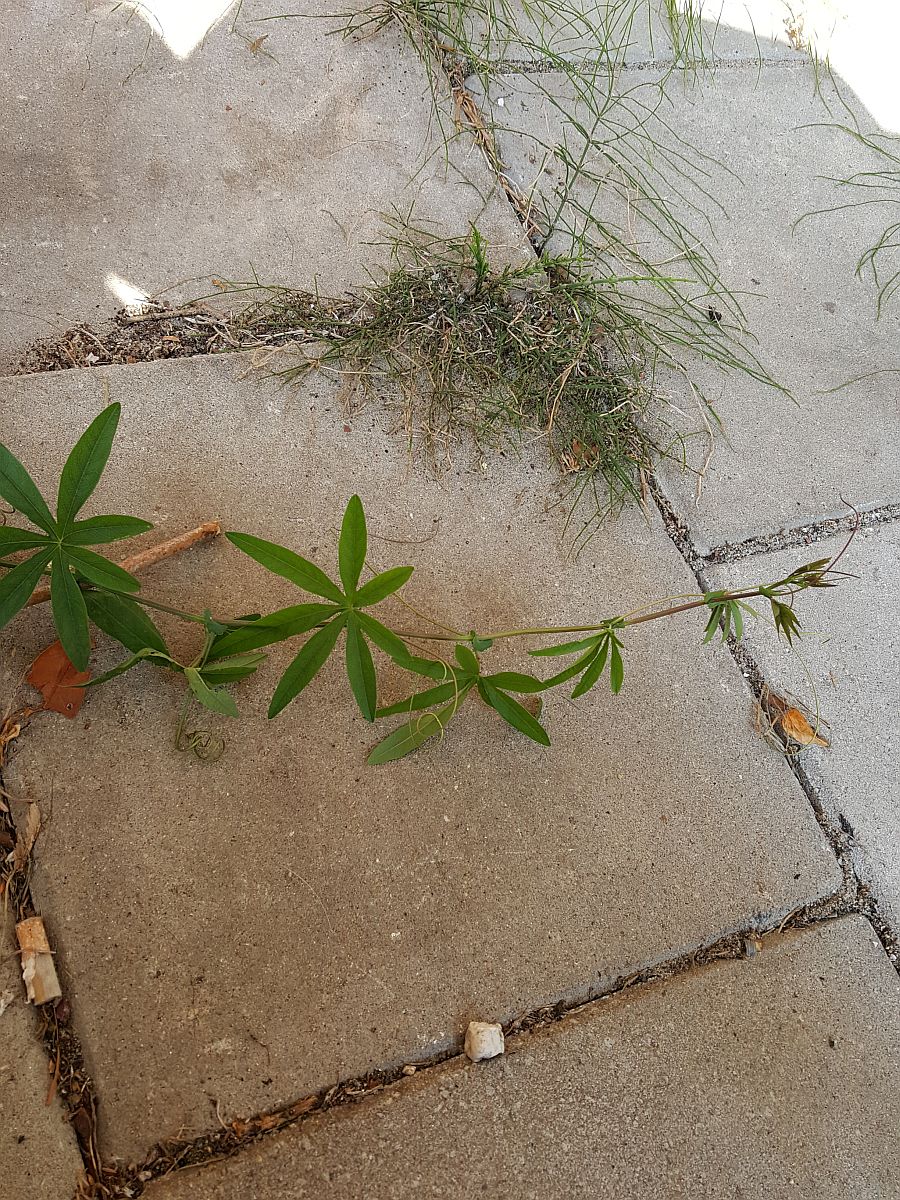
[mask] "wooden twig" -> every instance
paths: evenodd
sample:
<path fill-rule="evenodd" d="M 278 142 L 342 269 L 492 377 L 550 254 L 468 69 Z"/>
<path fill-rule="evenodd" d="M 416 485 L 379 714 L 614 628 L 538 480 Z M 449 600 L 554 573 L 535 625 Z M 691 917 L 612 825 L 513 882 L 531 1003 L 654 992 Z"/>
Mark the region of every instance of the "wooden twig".
<path fill-rule="evenodd" d="M 125 570 L 134 573 L 167 559 L 195 545 L 219 536 L 221 532 L 221 524 L 215 520 L 203 524 L 194 529 L 160 543 L 121 560 L 118 565 Z M 50 597 L 49 587 L 42 587 L 34 591 L 26 606 L 33 606 L 48 601 Z"/>
<path fill-rule="evenodd" d="M 179 309 L 171 309 L 155 310 L 147 312 L 141 312 L 125 315 L 124 320 L 129 324 L 136 324 L 151 321 L 156 321 L 185 316 L 197 316 L 200 310 L 194 307 L 186 307 Z"/>
<path fill-rule="evenodd" d="M 62 994 L 42 918 L 36 916 L 20 922 L 16 925 L 16 933 L 21 955 L 22 972 L 28 1001 L 39 1006 L 60 998 Z"/>

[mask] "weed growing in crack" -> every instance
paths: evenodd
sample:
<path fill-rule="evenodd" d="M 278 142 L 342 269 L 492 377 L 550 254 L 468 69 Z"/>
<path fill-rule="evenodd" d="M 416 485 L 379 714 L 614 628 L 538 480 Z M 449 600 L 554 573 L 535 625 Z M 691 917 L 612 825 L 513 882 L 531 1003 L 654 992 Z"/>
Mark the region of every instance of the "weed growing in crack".
<path fill-rule="evenodd" d="M 660 454 L 678 453 L 674 434 L 669 441 L 640 367 L 632 331 L 615 330 L 604 285 L 573 270 L 573 260 L 544 257 L 522 266 L 490 270 L 485 242 L 474 228 L 468 238 L 455 241 L 420 237 L 395 247 L 395 265 L 385 280 L 363 295 L 335 301 L 286 289 L 266 288 L 238 317 L 240 327 L 251 339 L 300 348 L 295 361 L 275 372 L 286 382 L 295 382 L 313 370 L 338 371 L 354 392 L 400 398 L 410 440 L 421 437 L 432 460 L 448 461 L 461 430 L 470 433 L 479 446 L 497 448 L 521 437 L 545 437 L 554 459 L 566 474 L 580 475 L 579 488 L 591 487 L 598 513 L 617 510 L 628 497 L 640 495 L 642 478 Z"/>
<path fill-rule="evenodd" d="M 767 601 L 777 631 L 789 645 L 801 630 L 794 599 L 805 590 L 835 586 L 837 560 L 820 559 L 803 565 L 779 579 L 737 591 L 715 591 L 689 598 L 675 597 L 585 625 L 502 629 L 498 631 L 455 630 L 426 617 L 427 629 L 405 630 L 388 627 L 372 611 L 406 585 L 414 571 L 410 565 L 395 566 L 364 581 L 368 542 L 366 518 L 358 495 L 349 500 L 340 529 L 336 578 L 289 548 L 240 531 L 225 535 L 236 549 L 298 588 L 298 602 L 275 612 L 231 618 L 188 612 L 141 594 L 138 579 L 84 546 L 116 540 L 151 527 L 137 518 L 119 515 L 78 518 L 107 465 L 120 415 L 118 403 L 106 407 L 77 441 L 61 473 L 55 515 L 21 462 L 0 443 L 0 494 L 33 528 L 0 525 L 0 629 L 28 606 L 40 577 L 49 574 L 52 616 L 62 647 L 78 671 L 89 665 L 91 623 L 130 651 L 128 659 L 82 686 L 95 687 L 144 663 L 176 673 L 185 683 L 185 708 L 179 721 L 176 744 L 209 759 L 217 757 L 210 735 L 184 735 L 187 706 L 193 701 L 212 714 L 236 718 L 238 711 L 230 687 L 254 674 L 266 657 L 262 648 L 302 637 L 306 638 L 278 682 L 268 709 L 274 719 L 300 696 L 341 644 L 351 693 L 365 721 L 400 715 L 408 719 L 378 743 L 367 760 L 380 765 L 404 757 L 443 732 L 465 702 L 476 696 L 515 730 L 545 747 L 551 741 L 540 719 L 542 694 L 573 683 L 572 699 L 581 698 L 605 677 L 613 695 L 623 689 L 627 629 L 697 609 L 707 616 L 705 640 L 740 632 L 751 598 Z M 514 638 L 540 643 L 528 651 L 536 660 L 566 658 L 567 665 L 545 678 L 520 671 L 485 671 L 483 659 L 496 644 Z M 200 628 L 202 639 L 196 655 L 186 663 L 175 658 L 147 610 L 165 612 Z M 382 706 L 373 650 L 417 680 L 417 689 L 398 703 Z M 519 697 L 533 697 L 530 708 Z"/>
<path fill-rule="evenodd" d="M 726 370 L 742 370 L 768 385 L 778 386 L 755 352 L 738 296 L 724 286 L 712 249 L 716 233 L 709 213 L 728 216 L 714 194 L 716 176 L 733 172 L 678 134 L 670 118 L 679 93 L 697 69 L 708 64 L 707 36 L 695 5 L 664 4 L 664 24 L 671 45 L 669 61 L 654 61 L 638 80 L 622 83 L 629 50 L 651 5 L 645 0 L 625 0 L 585 9 L 567 0 L 376 0 L 366 7 L 335 16 L 336 32 L 346 37 L 365 37 L 387 28 L 397 29 L 425 65 L 433 93 L 435 113 L 446 138 L 472 136 L 514 207 L 537 253 L 564 256 L 577 270 L 606 284 L 608 316 L 613 327 L 641 330 L 641 341 L 656 359 L 681 367 L 681 353 L 696 354 Z M 504 84 L 515 78 L 516 101 L 524 97 L 542 119 L 527 120 L 521 112 L 504 124 Z M 503 145 L 519 150 L 516 170 L 504 158 Z M 707 319 L 710 305 L 722 316 L 714 324 Z M 448 128 L 447 111 L 453 112 L 456 129 Z M 653 54 L 653 23 L 647 30 Z"/>

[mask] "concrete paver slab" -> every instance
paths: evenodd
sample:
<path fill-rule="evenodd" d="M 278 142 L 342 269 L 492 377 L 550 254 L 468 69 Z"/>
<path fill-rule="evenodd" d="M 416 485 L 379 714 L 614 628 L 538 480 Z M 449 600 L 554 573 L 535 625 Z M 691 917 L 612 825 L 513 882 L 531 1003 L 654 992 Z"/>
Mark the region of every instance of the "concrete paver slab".
<path fill-rule="evenodd" d="M 900 592 L 900 526 L 893 524 L 859 531 L 839 567 L 855 576 L 821 595 L 814 609 L 804 601 L 810 633 L 793 657 L 780 652 L 773 628 L 760 624 L 748 629 L 746 643 L 775 691 L 799 697 L 827 723 L 831 749 L 809 748 L 803 752 L 802 764 L 836 826 L 842 813 L 852 829 L 854 858 L 861 876 L 872 883 L 894 928 L 900 929 L 900 794 L 897 763 L 900 759 L 897 713 L 900 708 L 900 638 L 896 617 L 897 596 Z M 837 554 L 845 539 L 835 538 L 801 549 L 748 559 L 710 570 L 713 586 L 740 586 L 740 581 L 763 574 L 774 579 L 788 571 L 801 553 L 810 559 Z"/>
<path fill-rule="evenodd" d="M 687 1196 L 721 1200 L 886 1200 L 895 1195 L 900 1149 L 896 1133 L 900 1062 L 900 984 L 866 922 L 853 918 L 770 942 L 754 960 L 719 964 L 646 990 L 625 994 L 531 1037 L 516 1040 L 506 1057 L 477 1067 L 457 1061 L 354 1107 L 335 1111 L 208 1169 L 177 1174 L 147 1188 L 146 1200 L 302 1200 L 349 1200 L 362 1195 L 377 1200 L 435 1197 L 553 1200 L 627 1196 L 637 1200 Z"/>
<path fill-rule="evenodd" d="M 247 0 L 227 15 L 187 57 L 179 58 L 153 29 L 122 4 L 64 5 L 42 0 L 19 8 L 0 36 L 0 105 L 7 116 L 0 159 L 0 366 L 13 360 L 26 341 L 111 312 L 130 295 L 120 282 L 173 301 L 213 293 L 212 276 L 309 287 L 320 274 L 334 294 L 364 281 L 388 253 L 370 244 L 385 237 L 384 215 L 415 207 L 416 221 L 440 233 L 459 236 L 475 220 L 500 257 L 525 255 L 518 225 L 496 191 L 480 152 L 454 141 L 446 159 L 425 73 L 412 51 L 389 31 L 359 44 L 329 34 L 331 5 L 312 1 L 288 6 L 298 19 L 262 21 L 285 11 L 285 5 Z M 184 34 L 192 14 L 212 6 L 170 6 L 177 33 Z"/>
<path fill-rule="evenodd" d="M 379 1064 L 401 1063 L 453 1042 L 470 1018 L 502 1019 L 556 996 L 578 995 L 640 962 L 655 961 L 735 927 L 786 912 L 840 886 L 838 867 L 791 772 L 751 731 L 749 698 L 727 652 L 699 646 L 702 621 L 651 627 L 628 647 L 624 695 L 598 691 L 576 707 L 561 696 L 544 707 L 554 746 L 544 752 L 471 710 L 435 749 L 380 770 L 363 766 L 376 735 L 354 712 L 338 665 L 273 725 L 263 713 L 290 651 L 279 650 L 239 699 L 244 718 L 225 727 L 226 755 L 214 766 L 172 750 L 179 694 L 168 677 L 150 670 L 125 676 L 90 697 L 76 721 L 41 719 L 20 742 L 5 781 L 14 794 L 53 797 L 53 822 L 37 849 L 34 891 L 53 923 L 86 1054 L 102 1096 L 101 1137 L 107 1153 L 134 1155 L 165 1134 L 199 1132 L 230 1116 L 257 1111 Z M 348 494 L 357 489 L 370 509 L 372 567 L 408 560 L 417 566 L 409 599 L 464 627 L 585 619 L 694 587 L 692 579 L 658 523 L 632 512 L 597 536 L 574 565 L 558 547 L 564 514 L 546 508 L 556 477 L 539 462 L 510 456 L 436 480 L 408 462 L 403 437 L 389 433 L 374 407 L 346 418 L 331 384 L 320 379 L 288 392 L 259 375 L 240 379 L 246 359 L 219 358 L 25 377 L 4 383 L 0 414 L 7 440 L 50 481 L 72 436 L 103 403 L 102 379 L 124 408 L 119 442 L 93 511 L 125 510 L 155 518 L 166 535 L 217 515 L 229 526 L 284 541 L 324 563 L 333 561 L 335 529 Z M 174 604 L 231 613 L 295 602 L 296 593 L 223 543 L 155 567 L 144 586 Z M 18 672 L 51 636 L 46 612 L 6 632 L 0 646 Z"/>
<path fill-rule="evenodd" d="M 898 500 L 896 444 L 900 429 L 893 373 L 883 372 L 828 396 L 823 392 L 876 369 L 895 366 L 900 315 L 895 307 L 875 321 L 875 290 L 870 280 L 854 278 L 857 259 L 884 229 L 884 207 L 856 208 L 794 224 L 804 213 L 862 198 L 820 178 L 884 165 L 849 137 L 820 123 L 834 119 L 814 94 L 812 69 L 787 63 L 701 75 L 695 84 L 668 83 L 670 106 L 664 113 L 674 132 L 737 174 L 714 173 L 711 189 L 721 199 L 730 218 L 715 213 L 696 191 L 692 199 L 709 210 L 717 240 L 711 243 L 727 285 L 739 296 L 758 342 L 758 355 L 798 403 L 738 373 L 724 377 L 698 365 L 691 369 L 724 423 L 725 437 L 719 437 L 699 507 L 695 505 L 696 474 L 706 455 L 706 437 L 694 437 L 687 446 L 691 470 L 663 469 L 664 487 L 702 550 L 735 539 L 846 512 L 841 495 L 864 508 Z M 562 137 L 558 112 L 537 89 L 551 86 L 553 76 L 544 74 L 536 83 L 522 75 L 504 79 L 504 121 L 511 131 L 501 137 L 501 150 L 515 179 L 530 186 L 542 161 L 533 139 L 551 145 Z M 640 222 L 638 204 L 626 213 L 610 207 L 600 214 L 628 238 L 637 237 L 652 260 L 656 244 Z M 701 430 L 692 398 L 677 379 L 670 385 L 687 431 Z M 561 177 L 551 158 L 539 179 L 548 196 Z M 621 88 L 650 86 L 645 73 L 624 71 Z M 609 188 L 598 198 L 586 186 L 583 203 L 613 205 Z M 683 210 L 690 226 L 709 237 L 696 215 Z M 668 261 L 673 250 L 658 246 L 658 259 Z M 566 99 L 561 76 L 559 101 Z"/>
<path fill-rule="evenodd" d="M 65 1120 L 58 1101 L 46 1104 L 50 1078 L 46 1056 L 37 1031 L 38 1017 L 26 1000 L 18 960 L 13 922 L 7 913 L 0 916 L 0 1095 L 0 1200 L 70 1200 L 82 1169 L 82 1162 L 73 1132 Z"/>

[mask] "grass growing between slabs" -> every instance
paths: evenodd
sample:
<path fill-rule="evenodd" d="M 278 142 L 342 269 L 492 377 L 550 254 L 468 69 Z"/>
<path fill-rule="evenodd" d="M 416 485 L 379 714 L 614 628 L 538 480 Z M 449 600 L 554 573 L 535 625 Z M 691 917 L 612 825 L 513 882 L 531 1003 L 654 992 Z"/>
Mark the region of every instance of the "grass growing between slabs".
<path fill-rule="evenodd" d="M 380 395 L 400 405 L 408 439 L 439 465 L 451 460 L 464 434 L 486 449 L 540 437 L 563 472 L 577 540 L 628 499 L 643 494 L 646 476 L 661 455 L 685 460 L 683 440 L 666 418 L 674 377 L 696 412 L 697 434 L 711 440 L 715 416 L 690 378 L 697 360 L 777 386 L 756 353 L 738 298 L 723 285 L 713 253 L 715 217 L 727 215 L 714 196 L 716 175 L 726 169 L 675 133 L 667 118 L 678 89 L 709 63 L 709 35 L 694 5 L 662 0 L 659 23 L 644 27 L 649 0 L 612 0 L 581 9 L 576 0 L 365 0 L 352 12 L 327 17 L 335 35 L 359 39 L 397 30 L 425 65 L 444 150 L 455 137 L 479 148 L 528 235 L 536 256 L 527 266 L 502 267 L 477 232 L 449 241 L 412 228 L 410 217 L 392 242 L 390 268 L 367 288 L 336 298 L 252 282 L 223 282 L 227 300 L 248 302 L 222 318 L 201 310 L 136 328 L 121 319 L 113 337 L 78 331 L 63 348 L 72 362 L 134 361 L 135 356 L 164 357 L 255 347 L 279 347 L 288 354 L 268 366 L 289 383 L 315 369 L 341 376 L 352 396 Z M 547 108 L 546 138 L 529 140 L 536 179 L 513 179 L 502 152 L 523 130 L 500 124 L 490 91 L 514 74 Z M 621 81 L 630 46 L 654 30 L 666 45 L 652 51 L 663 65 L 628 85 Z"/>

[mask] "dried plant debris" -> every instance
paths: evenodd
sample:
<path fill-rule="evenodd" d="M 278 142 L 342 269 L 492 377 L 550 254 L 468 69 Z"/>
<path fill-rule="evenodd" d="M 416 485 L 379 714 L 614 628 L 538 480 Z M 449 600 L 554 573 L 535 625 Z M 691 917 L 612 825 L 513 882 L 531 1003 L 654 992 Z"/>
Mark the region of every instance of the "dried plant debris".
<path fill-rule="evenodd" d="M 764 686 L 757 707 L 757 730 L 768 740 L 773 741 L 791 755 L 810 746 L 829 748 L 831 743 L 822 730 L 827 725 L 821 717 L 811 711 L 793 696 L 789 700 Z"/>
<path fill-rule="evenodd" d="M 83 686 L 90 678 L 90 671 L 76 671 L 58 639 L 49 645 L 33 662 L 26 680 L 42 694 L 44 711 L 57 712 L 72 720 L 81 708 L 86 694 Z"/>

